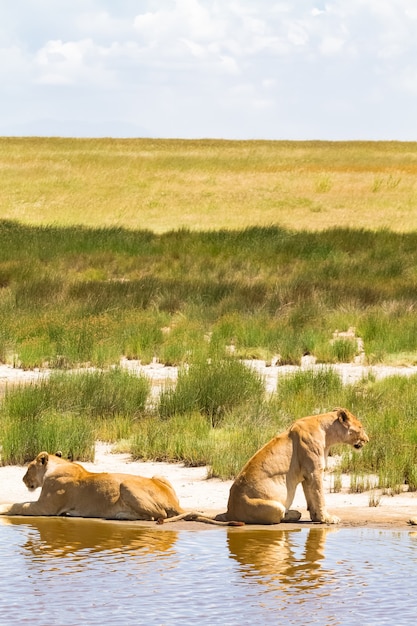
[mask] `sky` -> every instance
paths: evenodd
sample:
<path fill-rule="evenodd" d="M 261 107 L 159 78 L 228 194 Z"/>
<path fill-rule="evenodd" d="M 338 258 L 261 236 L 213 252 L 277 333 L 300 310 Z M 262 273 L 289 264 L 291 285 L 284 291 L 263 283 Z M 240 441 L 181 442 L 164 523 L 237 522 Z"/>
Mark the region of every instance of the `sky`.
<path fill-rule="evenodd" d="M 38 135 L 88 137 L 123 137 L 324 140 L 417 140 L 417 0 L 184 0 L 3 0 L 0 9 L 0 135 Z"/>

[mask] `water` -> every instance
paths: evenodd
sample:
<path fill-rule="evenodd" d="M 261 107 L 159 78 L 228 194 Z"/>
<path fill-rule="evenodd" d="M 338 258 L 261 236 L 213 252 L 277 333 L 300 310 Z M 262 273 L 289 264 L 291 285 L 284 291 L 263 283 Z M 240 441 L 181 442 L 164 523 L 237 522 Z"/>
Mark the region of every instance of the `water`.
<path fill-rule="evenodd" d="M 417 620 L 417 533 L 409 531 L 383 531 L 372 529 L 340 529 L 317 527 L 297 530 L 205 527 L 201 530 L 141 529 L 136 524 L 62 518 L 1 518 L 0 523 L 0 624 L 28 624 L 32 626 L 101 625 L 169 625 L 174 623 L 229 626 L 261 624 L 318 624 L 322 626 L 345 625 L 414 625 Z"/>

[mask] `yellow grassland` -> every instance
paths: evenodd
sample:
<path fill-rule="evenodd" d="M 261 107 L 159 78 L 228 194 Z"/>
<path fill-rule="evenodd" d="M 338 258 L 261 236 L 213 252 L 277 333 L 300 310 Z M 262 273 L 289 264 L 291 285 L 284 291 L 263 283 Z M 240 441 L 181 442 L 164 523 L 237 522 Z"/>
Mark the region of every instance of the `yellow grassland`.
<path fill-rule="evenodd" d="M 320 230 L 336 226 L 376 230 L 384 227 L 402 233 L 417 229 L 417 142 L 318 142 L 125 139 L 2 138 L 0 140 L 0 218 L 14 220 L 33 225 L 82 225 L 96 227 L 120 226 L 130 229 L 147 229 L 160 233 L 180 228 L 193 230 L 238 229 L 255 225 L 265 226 L 276 225 L 292 229 Z"/>

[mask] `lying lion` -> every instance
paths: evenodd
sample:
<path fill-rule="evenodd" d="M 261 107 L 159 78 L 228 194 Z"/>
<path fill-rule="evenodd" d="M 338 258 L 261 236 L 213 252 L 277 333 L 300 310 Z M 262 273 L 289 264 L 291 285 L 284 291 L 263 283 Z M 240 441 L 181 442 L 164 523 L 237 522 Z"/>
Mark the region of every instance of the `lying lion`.
<path fill-rule="evenodd" d="M 155 476 L 151 478 L 119 473 L 91 473 L 79 464 L 61 458 L 60 453 L 55 455 L 42 452 L 29 464 L 23 480 L 30 492 L 42 487 L 38 501 L 0 505 L 0 515 L 53 516 L 63 516 L 125 520 L 157 520 L 160 524 L 164 519 L 179 515 L 182 519 L 198 521 L 219 525 L 234 525 L 227 521 L 217 521 L 194 512 L 187 512 L 182 509 L 173 487 L 167 479 Z"/>
<path fill-rule="evenodd" d="M 64 516 L 99 518 L 126 520 L 150 520 L 169 517 L 183 512 L 175 492 L 169 481 L 161 477 L 148 478 L 126 474 L 112 473 L 91 473 L 79 464 L 42 451 L 29 465 L 23 480 L 30 492 L 40 487 L 42 488 L 38 501 L 4 505 L 0 506 L 0 514 L 7 515 L 51 516 Z"/>
<path fill-rule="evenodd" d="M 251 524 L 275 524 L 290 521 L 298 521 L 302 515 L 297 511 L 290 509 L 298 483 L 302 483 L 311 520 L 315 522 L 335 524 L 339 522 L 339 518 L 328 513 L 325 506 L 323 483 L 323 474 L 329 448 L 335 444 L 346 443 L 359 450 L 369 440 L 361 423 L 347 409 L 339 408 L 331 412 L 302 418 L 298 420 L 283 433 L 278 435 L 262 447 L 246 464 L 236 478 L 230 490 L 227 513 L 217 516 L 218 520 L 237 520 Z"/>

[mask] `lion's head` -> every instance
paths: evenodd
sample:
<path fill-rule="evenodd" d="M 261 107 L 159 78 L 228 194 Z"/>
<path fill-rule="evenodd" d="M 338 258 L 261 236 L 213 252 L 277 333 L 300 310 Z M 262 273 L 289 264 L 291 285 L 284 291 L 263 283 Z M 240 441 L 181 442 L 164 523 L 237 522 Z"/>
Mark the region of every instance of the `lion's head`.
<path fill-rule="evenodd" d="M 360 421 L 346 409 L 338 408 L 334 410 L 336 411 L 339 422 L 346 430 L 344 438 L 345 443 L 351 444 L 357 450 L 361 449 L 365 444 L 369 442 L 369 439 Z"/>
<path fill-rule="evenodd" d="M 34 460 L 29 463 L 27 471 L 23 478 L 23 482 L 24 482 L 29 491 L 33 491 L 42 486 L 43 484 L 44 478 L 48 464 L 49 456 L 48 452 L 40 452 Z"/>

